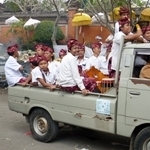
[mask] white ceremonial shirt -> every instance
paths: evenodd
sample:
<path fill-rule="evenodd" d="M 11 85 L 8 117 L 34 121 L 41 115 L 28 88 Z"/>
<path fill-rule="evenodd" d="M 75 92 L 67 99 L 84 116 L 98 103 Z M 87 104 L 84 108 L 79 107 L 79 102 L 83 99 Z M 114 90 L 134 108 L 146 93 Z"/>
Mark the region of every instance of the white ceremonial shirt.
<path fill-rule="evenodd" d="M 88 59 L 89 58 L 84 57 L 80 62 L 78 58 L 77 59 L 77 64 L 78 66 L 82 66 L 82 71 L 86 70 L 86 66 Z"/>
<path fill-rule="evenodd" d="M 101 51 L 99 56 L 106 56 L 107 44 L 108 43 L 103 43 L 101 46 Z"/>
<path fill-rule="evenodd" d="M 85 87 L 83 83 L 82 78 L 80 77 L 77 65 L 77 60 L 75 59 L 78 59 L 74 56 L 69 52 L 67 52 L 69 53 L 65 56 L 63 58 L 60 65 L 59 72 L 57 78 L 57 84 L 63 87 L 70 87 L 75 86 L 77 85 L 80 89 L 81 90 L 85 89 Z"/>
<path fill-rule="evenodd" d="M 37 79 L 36 74 L 39 74 L 36 72 L 40 72 L 40 70 L 38 66 L 36 67 L 33 69 L 32 68 L 31 74 L 32 78 L 32 82 L 38 82 Z"/>
<path fill-rule="evenodd" d="M 108 69 L 108 59 L 107 61 L 105 56 L 100 56 L 99 59 L 99 69 L 104 75 L 108 75 L 109 74 Z"/>
<path fill-rule="evenodd" d="M 37 67 L 33 69 L 31 73 L 32 75 L 32 82 L 38 82 L 38 85 L 41 86 L 43 86 L 41 84 L 37 79 L 39 78 L 45 80 L 46 83 L 53 84 L 56 82 L 56 77 L 57 73 L 56 70 L 52 70 L 52 72 L 49 67 L 49 72 L 45 73 L 44 71 L 40 70 L 40 69 L 37 65 Z"/>
<path fill-rule="evenodd" d="M 23 78 L 23 76 L 19 69 L 21 66 L 14 57 L 10 56 L 9 57 L 5 64 L 5 67 L 4 67 L 6 79 L 9 86 L 13 86 L 20 81 L 21 78 Z"/>
<path fill-rule="evenodd" d="M 121 37 L 123 36 L 127 36 L 121 31 L 117 33 L 116 33 L 114 37 L 111 51 L 109 55 L 109 59 L 110 58 L 112 57 L 112 61 L 111 68 L 112 70 L 116 70 L 118 58 L 119 56 L 118 57 L 120 48 Z M 133 33 L 128 33 L 131 34 Z M 120 66 L 121 68 L 121 65 Z"/>
<path fill-rule="evenodd" d="M 115 24 L 115 34 L 119 32 L 119 23 L 118 20 Z"/>
<path fill-rule="evenodd" d="M 93 66 L 98 69 L 99 69 L 99 57 L 92 56 L 88 59 L 86 67 L 86 70 L 88 70 Z"/>
<path fill-rule="evenodd" d="M 48 66 L 52 72 L 54 71 L 55 72 L 56 70 L 57 74 L 59 69 L 60 64 L 61 63 L 55 60 L 51 61 L 53 62 L 48 62 Z"/>

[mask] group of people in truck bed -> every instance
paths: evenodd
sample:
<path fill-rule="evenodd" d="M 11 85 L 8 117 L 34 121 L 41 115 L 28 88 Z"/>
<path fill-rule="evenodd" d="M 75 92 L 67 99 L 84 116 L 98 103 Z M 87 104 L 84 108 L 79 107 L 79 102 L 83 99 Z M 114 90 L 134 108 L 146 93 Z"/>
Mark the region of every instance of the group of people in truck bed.
<path fill-rule="evenodd" d="M 137 40 L 145 43 L 150 41 L 150 26 L 146 26 L 142 28 L 139 26 L 137 26 L 137 30 L 135 33 L 131 33 L 131 29 L 129 15 L 129 10 L 124 7 L 120 7 L 120 19 L 116 22 L 115 27 L 115 35 L 111 35 L 107 38 L 105 43 L 101 43 L 101 38 L 97 36 L 96 38 L 99 42 L 92 44 L 92 48 L 93 54 L 91 57 L 87 58 L 84 56 L 85 48 L 84 44 L 80 43 L 75 39 L 68 40 L 67 44 L 68 50 L 61 49 L 59 53 L 59 61 L 54 59 L 54 50 L 48 46 L 40 44 L 35 46 L 36 55 L 34 57 L 30 57 L 29 60 L 32 69 L 30 75 L 26 78 L 19 72 L 24 69 L 17 61 L 17 57 L 19 56 L 18 49 L 18 45 L 13 45 L 8 47 L 7 50 L 9 57 L 5 65 L 5 73 L 7 81 L 9 86 L 13 86 L 20 82 L 24 86 L 28 84 L 32 84 L 34 86 L 40 86 L 48 88 L 51 90 L 53 90 L 58 87 L 60 87 L 66 91 L 73 92 L 77 90 L 81 90 L 82 94 L 86 95 L 89 92 L 95 92 L 99 91 L 97 87 L 96 79 L 88 75 L 88 73 L 92 67 L 96 68 L 103 77 L 107 77 L 114 78 L 115 76 L 116 69 L 121 39 L 121 36 L 124 36 L 124 39 L 130 41 Z M 146 63 L 141 57 L 137 57 L 136 65 L 143 63 L 144 66 Z"/>

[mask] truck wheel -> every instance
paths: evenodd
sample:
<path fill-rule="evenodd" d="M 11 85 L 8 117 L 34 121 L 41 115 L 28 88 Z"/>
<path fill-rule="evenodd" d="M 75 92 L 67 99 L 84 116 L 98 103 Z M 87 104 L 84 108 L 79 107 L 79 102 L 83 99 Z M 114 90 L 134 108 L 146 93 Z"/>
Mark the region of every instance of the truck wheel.
<path fill-rule="evenodd" d="M 42 109 L 36 109 L 31 113 L 29 121 L 30 125 L 30 128 L 34 138 L 39 141 L 44 142 L 49 142 L 53 140 L 57 135 L 58 131 L 58 124 L 52 120 L 51 116 L 48 113 L 48 112 Z"/>
<path fill-rule="evenodd" d="M 147 127 L 145 128 L 139 132 L 135 139 L 134 144 L 134 150 L 150 150 L 150 127 Z"/>

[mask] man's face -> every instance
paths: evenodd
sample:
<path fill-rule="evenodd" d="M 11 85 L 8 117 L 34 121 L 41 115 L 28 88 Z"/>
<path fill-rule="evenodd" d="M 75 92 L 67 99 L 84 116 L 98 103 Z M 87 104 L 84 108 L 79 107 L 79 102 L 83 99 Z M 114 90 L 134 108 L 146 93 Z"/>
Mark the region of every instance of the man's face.
<path fill-rule="evenodd" d="M 79 56 L 80 57 L 84 57 L 85 50 L 83 49 L 79 49 L 78 57 Z"/>
<path fill-rule="evenodd" d="M 39 48 L 36 50 L 36 54 L 39 56 L 42 56 L 44 52 L 41 48 Z"/>
<path fill-rule="evenodd" d="M 126 23 L 122 28 L 121 26 L 121 31 L 127 35 L 128 34 L 131 32 L 131 27 L 129 23 Z"/>
<path fill-rule="evenodd" d="M 79 49 L 78 45 L 76 45 L 72 47 L 70 51 L 70 53 L 74 56 L 78 56 L 79 50 Z"/>
<path fill-rule="evenodd" d="M 146 40 L 150 41 L 150 31 L 146 31 L 144 35 L 143 35 Z"/>
<path fill-rule="evenodd" d="M 120 17 L 121 19 L 128 18 L 129 18 L 129 14 L 127 13 L 123 13 Z"/>
<path fill-rule="evenodd" d="M 50 51 L 46 51 L 45 50 L 44 55 L 47 59 L 48 61 L 52 58 L 53 54 L 53 53 L 48 52 Z"/>

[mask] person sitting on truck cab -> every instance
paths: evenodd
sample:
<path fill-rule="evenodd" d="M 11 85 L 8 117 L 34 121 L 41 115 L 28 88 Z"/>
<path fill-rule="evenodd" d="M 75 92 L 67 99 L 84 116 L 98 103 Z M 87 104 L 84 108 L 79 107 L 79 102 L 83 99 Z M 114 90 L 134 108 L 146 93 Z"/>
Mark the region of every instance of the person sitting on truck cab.
<path fill-rule="evenodd" d="M 119 22 L 119 26 L 120 24 L 119 29 L 120 31 L 114 35 L 113 44 L 112 42 L 112 47 L 111 51 L 109 55 L 109 59 L 111 59 L 111 68 L 110 77 L 115 77 L 115 75 L 117 64 L 119 52 L 121 40 L 121 37 L 124 36 L 125 40 L 134 40 L 140 37 L 138 36 L 141 36 L 142 32 L 139 26 L 137 26 L 137 32 L 133 34 L 132 32 L 131 34 L 131 30 L 130 21 L 128 18 L 123 18 L 125 19 L 120 19 Z"/>
<path fill-rule="evenodd" d="M 129 18 L 130 13 L 128 8 L 123 6 L 121 7 L 120 8 L 119 13 L 120 17 L 119 19 L 115 24 L 115 34 L 119 32 L 120 30 L 120 26 L 119 21 L 120 19 Z"/>
<path fill-rule="evenodd" d="M 34 76 L 32 72 L 34 72 L 34 70 L 38 65 L 38 61 L 37 63 L 38 57 L 39 56 L 31 56 L 33 57 L 29 57 L 29 60 L 31 68 L 31 72 L 27 78 L 27 80 L 21 84 L 23 85 L 21 86 L 25 86 L 30 83 L 30 85 L 37 86 L 38 84 L 38 82 L 35 78 L 34 80 Z"/>
<path fill-rule="evenodd" d="M 83 81 L 79 73 L 78 67 L 77 64 L 76 56 L 78 52 L 78 41 L 75 39 L 70 39 L 67 43 L 68 48 L 68 52 L 66 56 L 64 56 L 60 65 L 59 72 L 57 78 L 57 84 L 62 87 L 65 91 L 72 92 L 76 91 L 77 90 L 81 90 L 82 94 L 86 95 L 89 91 L 94 91 L 94 90 L 97 85 L 92 83 L 86 79 L 86 81 Z M 90 89 L 86 89 L 87 86 Z M 86 82 L 85 84 L 83 83 Z"/>
<path fill-rule="evenodd" d="M 9 56 L 8 60 L 6 62 L 4 67 L 6 79 L 9 86 L 14 86 L 15 84 L 24 82 L 27 79 L 22 75 L 21 71 L 23 71 L 23 67 L 17 62 L 17 58 L 19 57 L 18 49 L 18 45 L 16 44 L 11 46 L 10 45 L 7 49 L 7 52 Z"/>
<path fill-rule="evenodd" d="M 35 76 L 34 77 L 38 82 L 39 85 L 50 89 L 51 90 L 55 89 L 56 87 L 55 82 L 56 84 L 56 71 L 52 70 L 52 72 L 48 66 L 48 62 L 46 57 L 42 56 L 40 56 L 40 58 L 39 56 L 37 60 L 38 64 L 38 67 L 34 69 L 36 69 L 34 73 Z"/>

